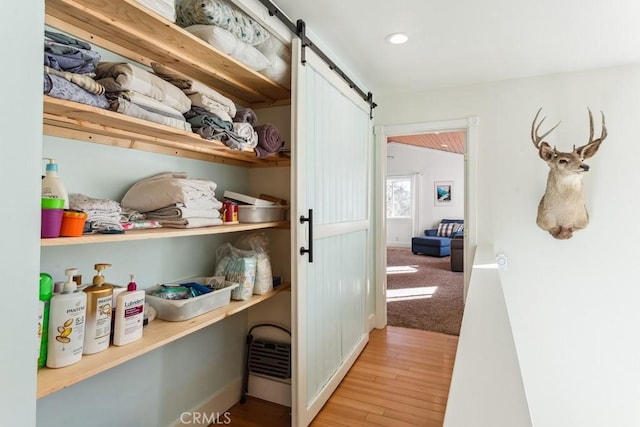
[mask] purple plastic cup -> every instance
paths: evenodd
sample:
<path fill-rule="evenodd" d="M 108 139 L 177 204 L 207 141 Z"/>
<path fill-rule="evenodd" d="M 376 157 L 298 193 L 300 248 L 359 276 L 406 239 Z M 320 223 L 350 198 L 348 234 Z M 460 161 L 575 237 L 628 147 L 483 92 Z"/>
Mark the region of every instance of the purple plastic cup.
<path fill-rule="evenodd" d="M 41 238 L 55 238 L 60 236 L 61 227 L 64 209 L 63 210 L 64 200 L 60 199 L 52 199 L 42 198 L 41 221 Z"/>

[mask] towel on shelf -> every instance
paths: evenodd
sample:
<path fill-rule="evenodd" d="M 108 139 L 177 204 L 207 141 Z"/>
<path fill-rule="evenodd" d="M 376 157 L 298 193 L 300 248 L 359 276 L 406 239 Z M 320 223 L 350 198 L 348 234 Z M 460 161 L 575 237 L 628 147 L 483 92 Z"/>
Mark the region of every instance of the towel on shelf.
<path fill-rule="evenodd" d="M 203 127 L 195 128 L 192 130 L 203 138 L 209 140 L 214 140 L 223 142 L 228 147 L 235 150 L 244 151 L 248 141 L 241 137 L 234 131 L 219 128 L 210 126 L 205 126 Z"/>
<path fill-rule="evenodd" d="M 222 225 L 223 223 L 221 219 L 217 218 L 187 218 L 189 219 L 169 220 L 159 220 L 163 227 L 178 228 L 195 228 L 213 226 Z"/>
<path fill-rule="evenodd" d="M 257 115 L 252 109 L 248 108 L 242 108 L 238 110 L 233 118 L 233 122 L 242 123 L 248 123 L 252 126 L 257 126 Z"/>
<path fill-rule="evenodd" d="M 183 119 L 185 118 L 179 119 L 150 111 L 149 111 L 133 103 L 117 93 L 108 93 L 109 103 L 109 108 L 113 111 L 132 117 L 134 117 L 151 122 L 179 129 L 187 132 L 192 130 L 190 124 Z"/>
<path fill-rule="evenodd" d="M 107 99 L 104 95 L 98 95 L 87 91 L 76 84 L 56 75 L 49 74 L 44 71 L 43 93 L 52 97 L 68 100 L 100 108 L 107 109 L 109 108 L 109 103 Z"/>
<path fill-rule="evenodd" d="M 194 94 L 188 95 L 189 100 L 190 99 L 192 106 L 196 106 L 201 108 L 217 116 L 221 119 L 227 122 L 232 122 L 232 118 L 222 105 L 216 101 L 201 93 Z"/>
<path fill-rule="evenodd" d="M 140 212 L 147 212 L 173 205 L 197 209 L 221 209 L 222 203 L 215 198 L 216 183 L 208 180 L 187 178 L 187 174 L 183 172 L 169 172 L 156 175 L 139 181 L 132 185 L 123 197 L 121 204 L 124 208 L 134 209 Z"/>
<path fill-rule="evenodd" d="M 227 121 L 205 109 L 197 106 L 192 106 L 191 110 L 190 110 L 183 115 L 192 126 L 192 128 L 199 128 L 208 126 L 233 131 L 233 125 L 231 121 Z"/>
<path fill-rule="evenodd" d="M 174 205 L 152 211 L 146 213 L 147 218 L 150 218 L 158 220 L 175 220 L 195 218 L 208 218 L 215 219 L 220 218 L 220 211 L 217 209 L 198 209 L 181 207 Z"/>
<path fill-rule="evenodd" d="M 191 101 L 181 90 L 157 76 L 139 67 L 129 63 L 107 62 L 101 62 L 96 69 L 97 81 L 104 86 L 107 92 L 116 92 L 133 91 L 148 96 L 165 104 L 183 113 L 189 110 L 191 106 Z"/>
<path fill-rule="evenodd" d="M 234 122 L 233 125 L 234 130 L 239 136 L 247 141 L 246 148 L 255 148 L 258 143 L 258 136 L 252 125 L 248 123 L 242 123 Z"/>
<path fill-rule="evenodd" d="M 184 122 L 185 118 L 181 112 L 167 105 L 148 96 L 132 91 L 119 92 L 118 94 L 139 107 L 151 112 L 176 119 Z"/>
<path fill-rule="evenodd" d="M 136 2 L 144 6 L 149 9 L 168 20 L 175 23 L 176 17 L 176 12 L 175 7 L 174 0 L 136 0 Z"/>
<path fill-rule="evenodd" d="M 88 92 L 98 95 L 103 95 L 105 91 L 105 88 L 94 80 L 93 78 L 86 74 L 81 74 L 73 73 L 66 71 L 62 71 L 56 70 L 45 65 L 44 70 L 46 73 L 60 77 L 79 86 Z"/>
<path fill-rule="evenodd" d="M 220 104 L 224 110 L 231 116 L 236 115 L 236 107 L 233 101 L 220 93 L 216 90 L 202 83 L 159 63 L 152 62 L 151 66 L 154 72 L 160 77 L 179 88 L 187 95 L 191 95 L 199 93 L 207 97 L 207 98 Z"/>
<path fill-rule="evenodd" d="M 258 144 L 255 148 L 256 153 L 259 158 L 265 158 L 278 152 L 282 149 L 284 142 L 277 128 L 270 124 L 258 125 L 254 128 L 258 136 Z"/>
<path fill-rule="evenodd" d="M 87 213 L 87 217 L 84 228 L 84 233 L 122 233 L 123 229 L 120 222 L 121 216 L 121 205 L 115 200 L 93 198 L 80 193 L 71 193 L 69 196 L 69 205 L 70 209 L 82 211 Z"/>
<path fill-rule="evenodd" d="M 48 66 L 59 71 L 66 71 L 81 74 L 90 74 L 94 73 L 97 65 L 101 59 L 100 53 L 92 50 L 90 45 L 81 41 L 64 35 L 51 32 L 45 32 L 44 45 L 44 65 Z"/>

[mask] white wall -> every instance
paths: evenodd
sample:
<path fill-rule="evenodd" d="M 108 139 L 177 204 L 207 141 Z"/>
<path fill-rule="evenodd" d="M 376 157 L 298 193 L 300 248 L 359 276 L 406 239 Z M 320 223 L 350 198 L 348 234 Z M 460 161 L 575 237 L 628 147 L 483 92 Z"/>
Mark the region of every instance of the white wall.
<path fill-rule="evenodd" d="M 422 235 L 424 230 L 436 228 L 442 218 L 464 218 L 464 162 L 463 155 L 390 142 L 387 146 L 387 177 L 418 174 L 417 185 L 417 197 L 416 201 L 418 209 L 417 227 L 418 235 Z M 392 246 L 409 246 L 413 232 L 410 219 L 387 219 L 387 245 Z M 435 181 L 453 181 L 452 202 L 446 206 L 435 206 L 434 199 L 434 185 Z"/>
<path fill-rule="evenodd" d="M 42 30 L 44 15 L 44 2 L 37 0 L 26 0 L 17 2 L 3 3 L 0 18 L 0 36 L 5 42 L 0 45 L 0 57 L 5 59 L 0 70 L 0 79 L 3 83 L 3 101 L 0 105 L 0 143 L 2 150 L 0 157 L 0 185 L 3 202 L 0 206 L 0 221 L 4 224 L 0 244 L 0 269 L 3 273 L 4 297 L 0 299 L 0 317 L 6 333 L 0 356 L 0 410 L 3 425 L 35 426 L 35 402 L 37 361 L 36 320 L 38 293 L 39 250 L 40 192 L 40 167 L 42 128 Z"/>
<path fill-rule="evenodd" d="M 509 257 L 509 270 L 502 273 L 503 288 L 532 418 L 534 425 L 549 427 L 574 425 L 599 427 L 605 425 L 640 426 L 640 411 L 637 406 L 640 396 L 639 342 L 636 338 L 640 318 L 637 302 L 640 292 L 637 280 L 635 244 L 640 236 L 635 220 L 640 212 L 640 201 L 635 196 L 640 173 L 636 163 L 640 150 L 637 140 L 640 133 L 640 65 L 517 80 L 416 94 L 378 97 L 377 122 L 381 124 L 411 123 L 478 115 L 480 119 L 478 157 L 478 243 L 489 243 Z M 535 225 L 536 210 L 546 182 L 547 167 L 538 157 L 529 136 L 531 122 L 537 109 L 543 106 L 550 125 L 562 119 L 562 125 L 547 139 L 563 151 L 570 150 L 573 144 L 584 144 L 588 138 L 587 106 L 606 113 L 609 135 L 596 156 L 587 162 L 593 167 L 585 179 L 591 224 L 568 241 L 557 241 Z"/>

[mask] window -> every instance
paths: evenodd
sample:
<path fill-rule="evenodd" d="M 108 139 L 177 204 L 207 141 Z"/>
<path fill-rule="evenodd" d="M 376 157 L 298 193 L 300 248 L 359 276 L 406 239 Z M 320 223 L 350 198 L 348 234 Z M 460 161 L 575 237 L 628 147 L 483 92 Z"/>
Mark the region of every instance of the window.
<path fill-rule="evenodd" d="M 387 218 L 411 218 L 412 214 L 412 196 L 413 198 L 412 178 L 404 176 L 402 177 L 391 177 L 387 178 L 386 203 L 386 212 Z"/>

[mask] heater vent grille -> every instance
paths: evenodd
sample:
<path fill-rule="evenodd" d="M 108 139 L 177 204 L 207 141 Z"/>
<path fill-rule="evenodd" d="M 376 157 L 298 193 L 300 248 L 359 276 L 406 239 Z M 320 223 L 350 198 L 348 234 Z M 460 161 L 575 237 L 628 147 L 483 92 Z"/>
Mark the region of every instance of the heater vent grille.
<path fill-rule="evenodd" d="M 291 346 L 292 345 L 256 339 L 251 342 L 249 356 L 249 371 L 256 374 L 260 374 L 278 378 L 287 379 L 291 377 Z"/>

